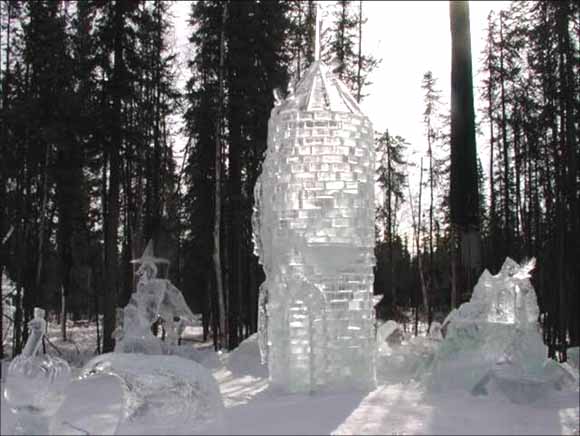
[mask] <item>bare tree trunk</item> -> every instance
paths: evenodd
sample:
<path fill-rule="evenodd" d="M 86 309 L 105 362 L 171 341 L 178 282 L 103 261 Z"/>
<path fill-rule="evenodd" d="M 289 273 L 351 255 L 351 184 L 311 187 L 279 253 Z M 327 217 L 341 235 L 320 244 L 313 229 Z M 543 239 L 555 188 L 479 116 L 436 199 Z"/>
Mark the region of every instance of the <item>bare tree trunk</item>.
<path fill-rule="evenodd" d="M 475 134 L 475 119 L 473 99 L 473 84 L 469 8 L 469 3 L 464 1 L 450 1 L 450 24 L 452 47 L 451 89 L 451 156 L 450 189 L 451 221 L 459 234 L 461 251 L 461 269 L 466 275 L 466 287 L 472 287 L 472 278 L 479 274 L 481 267 L 480 211 L 476 141 Z"/>
<path fill-rule="evenodd" d="M 505 226 L 504 236 L 505 250 L 505 255 L 509 255 L 511 250 L 511 245 L 512 225 L 510 216 L 509 197 L 509 149 L 507 139 L 507 119 L 505 103 L 506 103 L 505 89 L 504 50 L 503 27 L 503 11 L 500 11 L 500 69 L 501 109 L 502 113 L 501 122 L 501 128 L 503 151 L 503 186 L 504 194 L 503 203 Z"/>
<path fill-rule="evenodd" d="M 433 236 L 433 219 L 434 197 L 433 159 L 432 147 L 431 128 L 431 120 L 429 116 L 428 127 L 428 143 L 429 165 L 430 198 L 429 217 L 429 282 L 428 286 L 430 295 L 433 295 L 434 281 L 434 259 Z M 429 305 L 427 312 L 428 332 L 430 329 L 432 318 L 432 311 Z"/>
<path fill-rule="evenodd" d="M 39 213 L 39 228 L 38 241 L 37 256 L 38 254 L 35 281 L 35 288 L 37 295 L 41 294 L 40 290 L 41 278 L 43 263 L 44 239 L 46 216 L 48 197 L 48 183 L 47 179 L 48 165 L 50 150 L 50 145 L 47 143 L 45 153 L 45 158 L 43 170 L 42 189 L 42 200 L 41 209 Z"/>
<path fill-rule="evenodd" d="M 3 307 L 4 303 L 1 293 L 2 285 L 2 276 L 6 259 L 6 244 L 10 235 L 4 235 L 4 230 L 7 225 L 6 202 L 6 183 L 4 178 L 6 173 L 4 163 L 5 159 L 4 155 L 8 139 L 6 122 L 2 122 L 1 136 L 2 142 L 0 146 L 0 206 L 2 209 L 0 212 L 0 238 L 4 238 L 0 242 L 0 338 L 0 362 L 4 357 L 4 347 L 2 342 L 3 336 L 3 316 L 4 311 Z M 10 63 L 10 39 L 11 29 L 10 22 L 11 2 L 6 2 L 7 25 L 6 30 L 6 59 L 5 70 L 3 80 L 3 86 L 2 111 L 6 111 L 8 103 L 8 83 Z M 2 378 L 2 368 L 0 363 L 0 378 Z M 0 47 L 1 45 L 1 36 L 2 32 L 0 30 Z M 0 51 L 0 66 L 2 63 Z M 2 15 L 0 13 L 0 24 Z M 0 67 L 0 73 L 2 72 Z"/>
<path fill-rule="evenodd" d="M 424 311 L 427 314 L 429 310 L 429 304 L 427 288 L 426 284 L 420 244 L 421 220 L 422 182 L 423 184 L 423 160 L 421 157 L 420 170 L 420 182 L 419 187 L 418 210 L 418 216 L 416 220 L 415 216 L 412 198 L 409 185 L 409 196 L 413 226 L 415 230 L 415 239 L 417 254 L 418 265 Z"/>
<path fill-rule="evenodd" d="M 487 89 L 487 97 L 488 113 L 490 132 L 490 152 L 489 175 L 490 197 L 490 213 L 489 217 L 490 221 L 490 233 L 489 237 L 491 246 L 496 248 L 497 217 L 496 200 L 496 191 L 494 179 L 494 150 L 495 142 L 493 120 L 493 93 L 492 52 L 492 47 L 493 43 L 492 34 L 490 33 L 488 41 L 488 61 L 489 81 Z M 495 262 L 495 255 L 492 262 Z"/>
<path fill-rule="evenodd" d="M 359 29 L 358 54 L 357 77 L 357 103 L 360 103 L 362 86 L 363 85 L 361 72 L 362 68 L 362 24 L 363 20 L 362 11 L 362 0 L 359 0 Z"/>
<path fill-rule="evenodd" d="M 457 282 L 458 278 L 457 265 L 457 251 L 456 247 L 457 243 L 457 231 L 454 225 L 451 225 L 451 235 L 450 239 L 451 251 L 451 290 L 450 303 L 451 309 L 455 309 L 457 306 Z"/>
<path fill-rule="evenodd" d="M 61 285 L 61 337 L 63 341 L 67 341 L 66 330 L 66 298 L 64 286 Z"/>
<path fill-rule="evenodd" d="M 105 271 L 106 280 L 104 300 L 103 352 L 111 352 L 115 346 L 112 334 L 115 328 L 115 310 L 118 294 L 118 251 L 117 247 L 120 207 L 119 202 L 120 180 L 120 152 L 122 145 L 122 116 L 121 95 L 124 78 L 122 35 L 124 28 L 124 10 L 125 6 L 123 1 L 117 0 L 115 4 L 115 23 L 114 60 L 113 83 L 114 92 L 113 97 L 113 111 L 112 140 L 109 151 L 109 188 L 107 194 L 107 213 L 104 224 L 106 237 L 105 246 Z"/>
<path fill-rule="evenodd" d="M 227 332 L 224 291 L 222 277 L 222 273 L 220 249 L 221 207 L 221 176 L 222 168 L 221 164 L 222 154 L 222 142 L 221 144 L 223 111 L 224 83 L 225 28 L 227 17 L 227 3 L 223 3 L 220 43 L 219 91 L 219 103 L 216 124 L 215 176 L 215 214 L 213 238 L 214 242 L 213 261 L 215 270 L 216 282 L 216 288 L 218 300 L 220 328 L 220 347 L 224 347 L 227 349 L 228 336 Z"/>
<path fill-rule="evenodd" d="M 388 130 L 386 130 L 387 170 L 387 186 L 388 186 L 386 202 L 387 202 L 387 223 L 386 227 L 389 252 L 389 262 L 390 266 L 389 281 L 392 297 L 392 306 L 395 307 L 397 303 L 397 293 L 394 284 L 394 267 L 393 244 L 393 235 L 394 231 L 393 218 L 392 196 L 393 186 L 393 182 L 392 171 L 393 173 L 391 152 L 390 137 Z"/>

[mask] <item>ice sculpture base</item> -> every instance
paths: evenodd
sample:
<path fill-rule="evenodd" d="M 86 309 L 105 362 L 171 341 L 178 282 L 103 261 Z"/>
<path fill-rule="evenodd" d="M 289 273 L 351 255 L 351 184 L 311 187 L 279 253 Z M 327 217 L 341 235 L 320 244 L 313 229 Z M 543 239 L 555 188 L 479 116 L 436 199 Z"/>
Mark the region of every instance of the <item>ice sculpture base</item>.
<path fill-rule="evenodd" d="M 210 371 L 195 362 L 174 356 L 169 356 L 117 353 L 109 353 L 96 357 L 87 363 L 69 390 L 83 390 L 80 386 L 93 377 L 113 376 L 118 378 L 122 395 L 122 414 L 116 432 L 120 434 L 165 434 L 223 432 L 223 424 L 224 404 L 217 384 Z M 67 416 L 67 410 L 61 410 L 57 415 L 59 420 L 51 425 L 58 432 L 65 427 L 65 421 L 71 422 L 71 417 Z M 109 386 L 102 386 L 102 395 L 114 397 L 117 389 L 113 383 Z"/>
<path fill-rule="evenodd" d="M 429 337 L 413 337 L 399 345 L 390 347 L 386 344 L 378 350 L 377 357 L 377 378 L 380 383 L 405 383 L 418 378 L 422 375 L 426 367 L 430 365 L 440 344 L 439 340 Z"/>
<path fill-rule="evenodd" d="M 49 430 L 51 435 L 84 435 L 88 434 L 109 435 L 115 435 L 123 417 L 124 405 L 122 385 L 122 380 L 113 375 L 105 374 L 92 376 L 81 380 L 77 380 L 70 385 L 66 392 L 66 398 L 50 421 Z"/>
<path fill-rule="evenodd" d="M 64 392 L 71 379 L 71 371 L 67 362 L 62 359 L 47 355 L 25 356 L 21 354 L 13 359 L 8 368 L 3 395 L 11 410 L 15 414 L 18 423 L 15 431 L 19 434 L 47 434 L 48 417 L 54 413 L 64 399 Z"/>

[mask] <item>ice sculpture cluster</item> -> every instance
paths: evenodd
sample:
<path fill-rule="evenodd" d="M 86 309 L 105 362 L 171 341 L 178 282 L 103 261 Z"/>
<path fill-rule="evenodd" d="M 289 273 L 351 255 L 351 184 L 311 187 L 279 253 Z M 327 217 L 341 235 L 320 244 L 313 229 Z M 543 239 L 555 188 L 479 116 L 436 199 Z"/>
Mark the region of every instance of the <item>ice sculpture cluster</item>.
<path fill-rule="evenodd" d="M 34 317 L 29 323 L 29 336 L 22 353 L 15 357 L 9 365 L 4 392 L 4 397 L 11 409 L 17 416 L 18 422 L 16 431 L 20 434 L 46 434 L 48 418 L 58 407 L 64 398 L 64 392 L 71 380 L 71 371 L 67 362 L 62 359 L 39 353 L 46 327 L 45 312 L 42 308 L 34 308 Z"/>
<path fill-rule="evenodd" d="M 374 385 L 374 313 L 372 300 L 374 253 L 374 161 L 373 128 L 343 83 L 321 61 L 315 61 L 285 100 L 278 100 L 271 113 L 268 128 L 268 144 L 261 174 L 256 184 L 253 221 L 255 248 L 267 278 L 260 288 L 259 307 L 259 333 L 263 359 L 268 362 L 271 383 L 293 391 L 304 391 L 341 386 L 364 388 Z"/>
<path fill-rule="evenodd" d="M 552 360 L 547 359 L 547 350 L 543 342 L 538 323 L 539 310 L 534 289 L 528 277 L 535 264 L 533 259 L 522 266 L 507 257 L 500 271 L 495 277 L 485 270 L 474 289 L 471 300 L 450 313 L 443 325 L 446 335 L 436 354 L 429 374 L 431 387 L 437 389 L 455 387 L 468 390 L 475 394 L 487 394 L 489 390 L 497 388 L 513 401 L 518 403 L 532 401 L 550 388 L 561 388 L 566 382 L 562 368 Z"/>
<path fill-rule="evenodd" d="M 177 356 L 147 355 L 138 355 L 127 353 L 107 353 L 94 358 L 85 365 L 69 390 L 82 393 L 84 385 L 91 386 L 90 381 L 96 379 L 105 380 L 102 376 L 113 376 L 118 380 L 117 384 L 99 382 L 99 395 L 110 398 L 110 403 L 114 404 L 120 401 L 120 406 L 108 410 L 99 404 L 95 406 L 94 411 L 86 411 L 82 417 L 72 408 L 59 410 L 50 426 L 52 434 L 89 434 L 91 428 L 103 428 L 102 421 L 108 413 L 115 415 L 113 420 L 109 417 L 111 434 L 193 434 L 224 434 L 224 405 L 217 383 L 209 370 L 197 363 Z M 115 398 L 119 393 L 120 384 L 121 399 Z"/>
<path fill-rule="evenodd" d="M 166 259 L 155 257 L 153 251 L 153 242 L 150 240 L 141 258 L 133 260 L 132 263 L 140 264 L 137 274 L 139 278 L 136 291 L 132 295 L 126 307 L 117 311 L 117 328 L 113 334 L 116 341 L 115 352 L 154 354 L 171 354 L 175 349 L 186 322 L 195 323 L 195 317 L 189 308 L 181 292 L 169 280 L 157 278 L 157 263 L 169 263 Z M 167 342 L 163 342 L 152 334 L 151 327 L 160 317 L 164 320 L 167 336 Z"/>

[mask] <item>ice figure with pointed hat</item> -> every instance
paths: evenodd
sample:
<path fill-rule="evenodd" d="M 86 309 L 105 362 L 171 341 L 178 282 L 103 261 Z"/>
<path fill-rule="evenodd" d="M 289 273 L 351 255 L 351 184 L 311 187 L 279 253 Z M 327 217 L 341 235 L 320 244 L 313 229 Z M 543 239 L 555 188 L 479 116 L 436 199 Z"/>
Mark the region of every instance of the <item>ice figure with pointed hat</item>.
<path fill-rule="evenodd" d="M 67 391 L 66 400 L 52 418 L 50 428 L 52 434 L 179 434 L 185 430 L 190 434 L 223 433 L 223 401 L 216 381 L 209 370 L 195 361 L 197 357 L 192 347 L 176 345 L 180 324 L 173 324 L 174 318 L 194 322 L 194 318 L 181 293 L 169 280 L 157 278 L 157 264 L 169 264 L 168 260 L 154 256 L 153 244 L 150 240 L 141 258 L 131 261 L 139 266 L 137 288 L 126 307 L 117 311 L 118 327 L 114 333 L 116 340 L 115 351 L 95 357 L 84 366 Z M 163 342 L 152 334 L 151 326 L 160 317 L 165 320 L 169 342 Z M 72 404 L 75 397 L 89 395 L 97 385 L 102 395 L 77 407 Z M 100 401 L 102 397 L 108 398 L 106 402 Z"/>
<path fill-rule="evenodd" d="M 8 368 L 4 397 L 12 410 L 18 416 L 18 422 L 16 430 L 17 434 L 46 434 L 48 427 L 48 417 L 57 409 L 64 398 L 64 392 L 71 380 L 71 371 L 67 362 L 61 358 L 39 353 L 46 329 L 45 312 L 42 308 L 34 308 L 34 317 L 29 323 L 29 336 L 22 352 L 13 359 Z"/>
<path fill-rule="evenodd" d="M 174 348 L 178 341 L 180 324 L 184 321 L 194 323 L 195 319 L 182 294 L 169 280 L 157 278 L 158 269 L 156 264 L 170 264 L 167 259 L 155 257 L 154 252 L 153 241 L 150 240 L 140 258 L 131 261 L 132 263 L 140 265 L 137 271 L 138 279 L 137 288 L 126 307 L 117 313 L 118 326 L 114 333 L 116 341 L 115 352 L 130 352 L 152 354 L 167 354 Z M 164 343 L 152 334 L 151 327 L 160 317 L 164 320 L 167 333 L 168 344 Z"/>
<path fill-rule="evenodd" d="M 271 112 L 268 128 L 268 144 L 261 174 L 256 184 L 253 223 L 255 248 L 267 278 L 260 288 L 259 307 L 259 331 L 262 356 L 268 363 L 271 384 L 293 391 L 305 391 L 338 387 L 368 388 L 375 385 L 374 354 L 374 313 L 372 301 L 374 253 L 374 162 L 373 127 L 346 87 L 318 57 L 284 101 L 279 98 Z"/>

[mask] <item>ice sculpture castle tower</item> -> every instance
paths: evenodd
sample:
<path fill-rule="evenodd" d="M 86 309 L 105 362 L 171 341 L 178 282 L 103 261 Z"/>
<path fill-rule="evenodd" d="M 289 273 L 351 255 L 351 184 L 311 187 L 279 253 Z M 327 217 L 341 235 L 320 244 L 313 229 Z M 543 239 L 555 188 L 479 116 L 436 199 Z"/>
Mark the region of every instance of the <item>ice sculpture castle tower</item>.
<path fill-rule="evenodd" d="M 255 188 L 255 205 L 253 218 L 255 247 L 267 277 L 260 290 L 259 331 L 263 357 L 268 363 L 271 383 L 291 391 L 309 391 L 330 388 L 369 388 L 375 384 L 374 353 L 374 313 L 372 300 L 374 255 L 374 150 L 372 125 L 344 85 L 317 56 L 315 61 L 285 100 L 277 102 L 271 113 L 267 150 L 261 173 Z"/>

